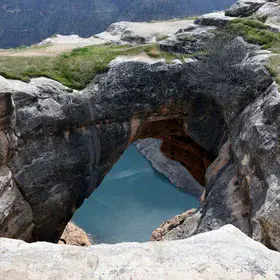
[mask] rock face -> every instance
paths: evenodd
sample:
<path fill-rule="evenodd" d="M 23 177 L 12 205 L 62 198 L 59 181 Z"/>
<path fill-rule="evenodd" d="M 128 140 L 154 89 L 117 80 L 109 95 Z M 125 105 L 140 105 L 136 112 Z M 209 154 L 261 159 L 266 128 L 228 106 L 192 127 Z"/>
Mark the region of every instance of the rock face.
<path fill-rule="evenodd" d="M 99 279 L 114 280 L 145 279 L 149 280 L 156 279 L 203 279 L 207 280 L 218 279 L 233 280 L 240 279 L 244 280 L 255 279 L 279 279 L 280 263 L 280 253 L 269 250 L 264 246 L 252 240 L 229 224 L 219 230 L 201 234 L 185 240 L 164 242 L 136 243 L 125 243 L 113 245 L 97 245 L 93 247 L 85 248 L 41 243 L 27 244 L 21 241 L 5 239 L 0 239 L 0 273 L 4 280 L 19 280 L 24 279 L 28 280 L 63 279 Z"/>
<path fill-rule="evenodd" d="M 164 230 L 158 239 L 170 238 L 175 239 L 219 228 L 227 224 L 233 224 L 249 236 L 276 250 L 280 250 L 279 205 L 279 107 L 280 101 L 278 87 L 273 78 L 263 65 L 271 54 L 245 42 L 240 36 L 228 41 L 209 33 L 212 28 L 201 26 L 207 23 L 201 17 L 197 22 L 201 25 L 193 27 L 193 33 L 186 27 L 173 36 L 200 36 L 203 32 L 207 55 L 193 53 L 193 57 L 179 62 L 169 64 L 162 60 L 117 59 L 111 63 L 108 71 L 96 77 L 88 87 L 81 91 L 71 92 L 61 84 L 45 78 L 33 79 L 29 84 L 13 80 L 0 79 L 0 98 L 1 143 L 0 147 L 1 169 L 1 187 L 0 208 L 1 236 L 19 238 L 29 241 L 43 240 L 57 242 L 74 212 L 101 182 L 104 177 L 128 146 L 138 139 L 155 138 L 162 140 L 161 151 L 171 159 L 181 163 L 206 190 L 201 207 L 195 211 L 195 215 L 184 216 L 177 227 L 173 222 L 171 234 Z M 212 15 L 208 18 L 215 20 L 209 25 L 219 25 L 220 16 Z M 187 39 L 180 49 L 191 45 Z M 235 18 L 222 15 L 226 20 Z"/>
<path fill-rule="evenodd" d="M 24 232 L 25 239 L 42 240 L 57 242 L 64 229 L 74 212 L 100 183 L 106 174 L 128 146 L 136 140 L 150 137 L 162 139 L 165 152 L 187 167 L 192 175 L 198 180 L 206 183 L 207 193 L 202 217 L 198 224 L 198 231 L 214 229 L 231 222 L 251 236 L 259 231 L 260 221 L 259 211 L 264 205 L 256 202 L 261 197 L 265 197 L 262 180 L 257 186 L 254 180 L 254 189 L 259 189 L 258 196 L 248 197 L 248 187 L 245 175 L 239 170 L 239 176 L 236 180 L 236 168 L 240 168 L 245 156 L 255 151 L 240 150 L 243 145 L 239 140 L 242 127 L 237 121 L 248 105 L 278 90 L 272 78 L 263 65 L 264 54 L 246 43 L 239 37 L 230 42 L 223 42 L 223 47 L 208 49 L 211 55 L 188 61 L 183 64 L 167 64 L 163 62 L 145 62 L 129 61 L 112 63 L 108 73 L 99 76 L 83 91 L 70 93 L 67 88 L 56 82 L 43 78 L 34 79 L 28 84 L 18 81 L 9 81 L 2 78 L 0 84 L 1 93 L 9 97 L 9 103 L 1 105 L 3 114 L 14 120 L 9 125 L 14 133 L 14 141 L 9 145 L 10 157 L 1 165 L 12 173 L 8 183 L 16 182 L 15 187 L 21 194 L 32 210 L 32 218 L 19 228 Z M 231 143 L 223 154 L 213 164 L 209 169 L 209 165 L 218 155 L 227 140 Z M 13 225 L 9 217 L 15 214 L 11 205 L 6 224 Z M 249 200 L 256 206 L 255 212 L 249 212 Z M 4 232 L 3 236 L 10 237 L 10 232 Z M 257 239 L 265 238 L 263 231 Z M 255 219 L 256 228 L 250 223 Z M 211 171 L 207 173 L 205 182 L 204 177 L 207 169 Z M 275 221 L 268 218 L 267 224 Z M 181 146 L 183 153 L 177 153 Z M 229 158 L 224 161 L 224 153 Z M 30 230 L 33 222 L 35 229 Z M 15 107 L 16 117 L 13 117 Z"/>
<path fill-rule="evenodd" d="M 20 238 L 24 240 L 31 241 L 32 239 L 32 232 L 34 228 L 32 209 L 25 199 L 22 193 L 19 191 L 13 178 L 11 170 L 7 166 L 9 159 L 17 145 L 17 138 L 13 129 L 15 124 L 15 110 L 11 93 L 1 93 L 0 98 L 0 125 L 1 129 L 0 138 L 0 160 L 1 164 L 0 173 L 0 221 L 1 225 L 0 230 L 0 236 L 8 236 L 12 238 Z"/>
<path fill-rule="evenodd" d="M 162 142 L 161 140 L 148 138 L 149 139 L 140 140 L 136 142 L 136 146 L 139 151 L 149 160 L 154 168 L 155 169 L 167 177 L 177 188 L 194 196 L 199 197 L 203 194 L 204 189 L 190 174 L 185 167 L 184 167 L 178 162 L 172 160 L 164 155 L 161 151 Z"/>
<path fill-rule="evenodd" d="M 280 25 L 280 7 L 279 3 L 268 2 L 262 6 L 256 13 L 259 16 L 266 18 L 266 22 L 272 24 Z"/>

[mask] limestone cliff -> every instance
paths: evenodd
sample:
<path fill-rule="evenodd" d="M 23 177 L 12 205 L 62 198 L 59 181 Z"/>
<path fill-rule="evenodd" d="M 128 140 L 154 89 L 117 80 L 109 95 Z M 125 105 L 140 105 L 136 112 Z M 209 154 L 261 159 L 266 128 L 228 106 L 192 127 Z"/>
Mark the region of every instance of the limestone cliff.
<path fill-rule="evenodd" d="M 100 183 L 106 174 L 128 146 L 138 139 L 157 138 L 163 141 L 162 148 L 163 152 L 186 167 L 196 180 L 206 187 L 204 202 L 196 212 L 195 226 L 191 235 L 219 228 L 226 224 L 233 224 L 249 236 L 272 248 L 280 250 L 279 219 L 280 209 L 278 201 L 280 193 L 279 182 L 279 110 L 280 98 L 277 84 L 265 65 L 271 53 L 236 36 L 224 38 L 217 31 L 235 18 L 220 13 L 202 16 L 193 24 L 184 27 L 171 37 L 159 43 L 161 48 L 191 55 L 183 61 L 168 63 L 164 60 L 120 58 L 111 62 L 107 72 L 99 75 L 82 91 L 71 91 L 60 83 L 44 78 L 32 79 L 30 83 L 0 78 L 1 107 L 1 160 L 0 235 L 32 241 L 40 240 L 57 242 L 65 227 L 75 211 Z M 253 0 L 230 8 L 239 11 L 245 5 L 247 11 L 257 12 Z M 275 19 L 270 9 L 266 17 Z M 271 25 L 270 32 L 277 32 L 277 27 Z M 260 9 L 271 3 L 261 2 Z M 172 238 L 188 237 L 182 233 Z M 274 10 L 280 6 L 275 3 Z"/>

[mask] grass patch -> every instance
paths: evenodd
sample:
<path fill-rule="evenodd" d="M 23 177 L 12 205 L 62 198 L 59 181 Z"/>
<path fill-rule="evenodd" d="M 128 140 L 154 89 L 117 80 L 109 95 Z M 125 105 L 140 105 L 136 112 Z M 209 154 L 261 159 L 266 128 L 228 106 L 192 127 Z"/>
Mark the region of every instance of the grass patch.
<path fill-rule="evenodd" d="M 274 55 L 270 58 L 268 64 L 267 62 L 266 67 L 271 74 L 272 75 L 275 77 L 275 81 L 280 85 L 280 56 L 279 54 L 275 54 L 277 55 Z"/>
<path fill-rule="evenodd" d="M 274 32 L 271 30 L 270 26 L 264 23 L 266 19 L 265 17 L 263 18 L 249 18 L 241 19 L 243 18 L 232 20 L 224 29 L 217 31 L 226 36 L 233 36 L 231 37 L 239 36 L 243 37 L 246 42 L 253 44 L 257 44 L 263 49 L 267 49 L 275 53 L 269 60 L 269 61 L 266 65 L 266 67 L 271 74 L 275 77 L 276 82 L 280 85 L 280 33 Z"/>
<path fill-rule="evenodd" d="M 241 19 L 236 19 L 229 22 L 224 31 L 228 34 L 234 36 L 241 36 L 248 42 L 254 44 L 260 45 L 264 49 L 269 49 L 280 44 L 280 34 L 272 31 L 269 26 L 264 23 L 260 20 L 256 19 L 243 19 L 239 18 Z"/>
<path fill-rule="evenodd" d="M 159 36 L 155 39 L 158 41 L 162 41 L 167 39 L 168 38 L 170 37 L 166 35 L 164 36 Z"/>
<path fill-rule="evenodd" d="M 53 57 L 39 56 L 30 57 L 10 56 L 0 56 L 0 74 L 9 79 L 18 79 L 24 81 L 28 81 L 32 78 L 37 77 L 47 77 L 60 82 L 65 85 L 73 89 L 83 89 L 90 83 L 97 74 L 105 72 L 109 63 L 119 55 L 137 55 L 144 52 L 151 57 L 156 58 L 164 58 L 168 63 L 177 58 L 182 60 L 185 56 L 180 54 L 176 55 L 161 51 L 157 44 L 135 46 L 127 45 L 105 45 L 93 46 L 75 49 L 70 52 L 64 53 L 58 56 Z"/>
<path fill-rule="evenodd" d="M 175 59 L 181 60 L 179 61 L 184 62 L 184 59 L 189 58 L 195 58 L 198 56 L 205 55 L 207 54 L 203 51 L 199 51 L 195 53 L 189 54 L 176 53 L 172 53 L 161 51 L 158 45 L 156 44 L 152 44 L 144 48 L 144 50 L 147 54 L 149 56 L 155 58 L 164 58 L 167 64 L 168 63 L 173 63 L 171 62 Z"/>
<path fill-rule="evenodd" d="M 195 37 L 191 35 L 186 35 L 182 34 L 184 35 L 178 35 L 178 39 L 181 41 L 190 42 L 195 42 L 197 41 L 196 37 Z"/>

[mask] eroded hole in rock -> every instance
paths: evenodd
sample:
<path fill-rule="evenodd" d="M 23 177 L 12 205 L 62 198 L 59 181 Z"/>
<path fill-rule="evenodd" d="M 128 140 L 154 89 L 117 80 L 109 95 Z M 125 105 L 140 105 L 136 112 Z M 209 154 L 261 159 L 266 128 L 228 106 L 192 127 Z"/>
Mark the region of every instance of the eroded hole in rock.
<path fill-rule="evenodd" d="M 148 241 L 154 229 L 167 220 L 178 214 L 199 206 L 199 199 L 204 191 L 206 170 L 213 161 L 215 156 L 200 146 L 187 134 L 184 121 L 180 118 L 166 119 L 155 118 L 144 122 L 134 122 L 140 124 L 136 128 L 129 143 L 138 139 L 137 147 L 146 158 L 139 153 L 134 144 L 130 145 L 122 156 L 105 178 L 99 187 L 75 214 L 72 220 L 90 234 L 94 242 L 115 243 L 133 241 L 141 242 Z M 155 169 L 151 165 L 147 158 L 151 161 Z"/>
<path fill-rule="evenodd" d="M 74 222 L 91 235 L 94 242 L 113 243 L 136 241 L 141 242 L 148 241 L 154 229 L 158 227 L 161 223 L 170 218 L 189 209 L 199 207 L 199 199 L 181 191 L 173 186 L 164 176 L 152 168 L 148 160 L 140 154 L 135 145 L 131 145 L 107 175 L 98 189 L 94 191 L 90 198 L 85 201 L 83 205 L 75 214 L 73 218 Z M 156 145 L 160 145 L 160 142 L 152 142 Z M 155 139 L 148 139 L 151 141 Z M 193 178 L 194 184 L 196 183 Z"/>

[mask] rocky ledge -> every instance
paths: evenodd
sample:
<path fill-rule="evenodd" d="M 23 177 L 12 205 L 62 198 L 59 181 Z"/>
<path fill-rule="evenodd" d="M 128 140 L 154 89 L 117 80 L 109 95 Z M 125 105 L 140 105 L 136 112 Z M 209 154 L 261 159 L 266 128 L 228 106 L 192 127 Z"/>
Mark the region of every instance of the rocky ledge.
<path fill-rule="evenodd" d="M 176 241 L 143 243 L 125 243 L 114 245 L 98 245 L 86 248 L 71 246 L 56 245 L 48 243 L 39 243 L 27 244 L 22 241 L 5 239 L 0 239 L 0 273 L 4 280 L 19 280 L 24 279 L 29 280 L 62 279 L 93 279 L 120 280 L 161 279 L 165 280 L 174 279 L 203 279 L 207 280 L 218 279 L 230 280 L 243 279 L 265 279 L 278 280 L 280 268 L 280 253 L 269 250 L 263 245 L 252 240 L 229 224 L 216 231 L 200 234 L 188 239 Z"/>

